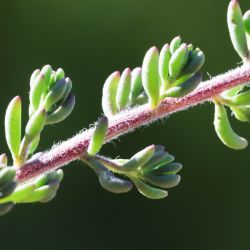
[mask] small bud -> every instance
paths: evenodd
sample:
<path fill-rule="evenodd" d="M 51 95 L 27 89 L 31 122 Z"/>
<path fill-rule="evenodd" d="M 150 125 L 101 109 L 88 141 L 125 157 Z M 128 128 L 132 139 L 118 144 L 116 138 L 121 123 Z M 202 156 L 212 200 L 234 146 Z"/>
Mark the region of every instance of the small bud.
<path fill-rule="evenodd" d="M 161 78 L 163 82 L 168 80 L 169 68 L 169 63 L 171 56 L 170 48 L 168 44 L 165 44 L 160 52 L 159 63 L 159 73 Z"/>
<path fill-rule="evenodd" d="M 130 103 L 133 104 L 134 104 L 136 99 L 141 93 L 143 89 L 142 85 L 141 68 L 138 67 L 133 70 L 131 74 L 131 86 Z"/>
<path fill-rule="evenodd" d="M 205 56 L 203 52 L 199 50 L 197 51 L 193 51 L 189 52 L 189 58 L 187 62 L 187 63 L 182 72 L 182 74 L 186 74 L 195 73 L 199 71 L 203 65 L 205 61 Z"/>
<path fill-rule="evenodd" d="M 234 48 L 241 58 L 245 60 L 249 55 L 246 37 L 245 31 L 243 23 L 243 19 L 241 10 L 239 4 L 237 0 L 231 0 L 231 1 L 228 8 L 227 19 L 228 26 L 231 39 Z"/>
<path fill-rule="evenodd" d="M 10 202 L 2 204 L 0 204 L 0 214 L 1 216 L 6 214 L 14 207 L 14 203 Z"/>
<path fill-rule="evenodd" d="M 45 110 L 43 108 L 42 110 L 38 110 L 38 111 L 34 113 L 28 122 L 26 126 L 25 132 L 25 136 L 29 142 L 33 141 L 41 132 L 43 129 L 46 121 L 47 115 Z"/>
<path fill-rule="evenodd" d="M 170 45 L 170 50 L 171 54 L 175 54 L 173 53 L 179 48 L 181 43 L 181 39 L 180 36 L 175 37 L 171 42 Z"/>
<path fill-rule="evenodd" d="M 159 70 L 159 53 L 156 47 L 153 47 L 147 52 L 144 58 L 142 68 L 142 80 L 143 86 L 149 98 L 149 103 L 152 108 L 156 108 L 159 103 L 160 99 L 160 89 L 161 83 L 160 85 Z"/>
<path fill-rule="evenodd" d="M 21 137 L 21 115 L 22 108 L 21 99 L 18 95 L 17 97 L 13 98 L 9 105 L 8 105 L 5 116 L 5 135 L 7 143 L 12 155 L 13 159 L 19 158 L 18 157 L 20 147 Z"/>
<path fill-rule="evenodd" d="M 170 60 L 169 65 L 169 71 L 170 75 L 173 79 L 178 77 L 181 74 L 182 70 L 186 64 L 188 59 L 188 55 L 189 55 L 188 49 L 186 44 L 182 44 L 173 54 Z"/>
<path fill-rule="evenodd" d="M 104 116 L 105 117 L 102 117 L 98 123 L 95 128 L 87 150 L 88 154 L 92 156 L 98 153 L 100 150 L 104 142 L 106 135 L 108 127 L 108 118 Z"/>
<path fill-rule="evenodd" d="M 118 85 L 119 84 L 120 76 L 119 72 L 115 72 L 109 76 L 105 82 L 103 87 L 102 106 L 103 111 L 105 115 L 109 117 L 110 116 L 115 115 L 117 112 L 116 98 Z"/>
<path fill-rule="evenodd" d="M 223 143 L 224 144 L 230 148 L 238 150 L 246 148 L 248 144 L 247 140 L 239 136 L 233 131 L 229 121 L 228 118 L 226 110 L 224 106 L 216 102 L 215 107 L 214 124 L 215 130 L 218 136 Z"/>
<path fill-rule="evenodd" d="M 46 97 L 44 101 L 44 107 L 46 111 L 49 111 L 53 105 L 59 101 L 62 98 L 67 86 L 65 79 L 61 79 L 63 80 L 58 81 L 55 85 L 49 92 Z"/>
<path fill-rule="evenodd" d="M 63 104 L 56 110 L 51 114 L 48 117 L 46 121 L 46 125 L 59 123 L 60 122 L 67 118 L 72 112 L 74 108 L 75 104 L 75 96 L 72 94 L 70 94 Z"/>
<path fill-rule="evenodd" d="M 119 110 L 121 110 L 125 108 L 129 101 L 129 98 L 131 86 L 131 72 L 129 68 L 128 68 L 124 70 L 119 81 L 116 98 L 116 103 Z"/>
<path fill-rule="evenodd" d="M 179 85 L 171 88 L 164 92 L 164 94 L 162 95 L 162 99 L 164 97 L 182 97 L 188 94 L 192 91 L 201 83 L 202 79 L 202 73 L 200 72 L 198 72 L 195 74 L 187 80 L 182 83 Z"/>
<path fill-rule="evenodd" d="M 142 181 L 138 179 L 132 179 L 135 185 L 140 193 L 148 198 L 153 199 L 160 199 L 164 198 L 168 196 L 168 192 L 167 191 L 156 188 L 154 188 L 148 185 Z"/>
<path fill-rule="evenodd" d="M 158 186 L 162 188 L 171 188 L 178 185 L 181 179 L 179 175 L 172 174 L 162 175 L 156 175 L 149 173 L 148 173 L 144 175 L 145 179 L 154 185 Z"/>
<path fill-rule="evenodd" d="M 122 169 L 125 171 L 133 171 L 143 166 L 150 160 L 153 155 L 155 151 L 155 147 L 156 146 L 153 145 L 149 146 L 135 154 L 129 161 L 122 166 Z"/>

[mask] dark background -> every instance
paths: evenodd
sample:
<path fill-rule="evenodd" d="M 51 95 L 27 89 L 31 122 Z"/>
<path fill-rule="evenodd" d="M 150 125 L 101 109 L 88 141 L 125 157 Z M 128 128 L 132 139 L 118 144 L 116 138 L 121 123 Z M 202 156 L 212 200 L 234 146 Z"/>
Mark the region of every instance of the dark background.
<path fill-rule="evenodd" d="M 245 250 L 250 249 L 250 159 L 249 148 L 241 152 L 228 149 L 219 142 L 213 128 L 213 105 L 204 105 L 173 115 L 164 122 L 159 121 L 147 128 L 143 128 L 104 147 L 102 152 L 113 157 L 119 156 L 128 157 L 142 148 L 153 143 L 166 145 L 168 151 L 176 155 L 176 160 L 183 163 L 182 180 L 179 186 L 170 190 L 168 199 L 157 201 L 149 200 L 138 194 L 136 190 L 124 195 L 115 195 L 102 189 L 91 170 L 75 162 L 64 168 L 65 178 L 56 199 L 48 204 L 19 205 L 8 215 L 0 218 L 0 249 L 75 249 L 98 250 L 129 249 L 173 249 L 212 250 L 230 249 Z M 208 78 L 207 72 L 212 76 L 236 66 L 240 61 L 231 46 L 226 25 L 226 10 L 229 1 L 215 0 L 206 1 L 194 0 L 143 0 L 128 0 L 124 1 L 114 0 L 63 0 L 23 1 L 13 0 L 0 2 L 1 48 L 0 58 L 1 64 L 1 103 L 0 114 L 3 121 L 6 107 L 11 98 L 16 95 L 21 95 L 26 109 L 30 74 L 35 69 L 49 63 L 55 68 L 62 67 L 72 79 L 77 97 L 77 105 L 71 117 L 58 126 L 46 127 L 39 150 L 48 148 L 57 141 L 66 139 L 96 120 L 101 113 L 101 94 L 103 82 L 109 74 L 116 70 L 121 70 L 128 66 L 132 68 L 141 65 L 143 56 L 147 49 L 153 45 L 160 46 L 180 33 L 184 40 L 200 47 L 206 54 L 206 64 L 204 68 L 204 79 Z M 232 121 L 235 130 L 249 139 L 250 125 Z M 5 144 L 3 122 L 1 122 L 0 130 L 1 152 L 7 151 Z M 250 7 L 250 2 L 241 0 L 241 6 L 245 10 Z"/>

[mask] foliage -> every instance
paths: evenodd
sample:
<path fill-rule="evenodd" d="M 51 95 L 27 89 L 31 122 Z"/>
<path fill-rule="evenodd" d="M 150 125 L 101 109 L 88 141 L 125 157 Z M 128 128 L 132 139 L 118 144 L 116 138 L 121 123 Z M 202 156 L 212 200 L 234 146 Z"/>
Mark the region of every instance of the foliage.
<path fill-rule="evenodd" d="M 177 36 L 170 43 L 165 45 L 159 50 L 155 47 L 150 48 L 146 53 L 141 67 L 131 70 L 127 68 L 121 73 L 116 71 L 110 75 L 105 82 L 103 88 L 102 106 L 104 114 L 95 125 L 91 132 L 87 148 L 78 159 L 90 166 L 99 178 L 100 185 L 105 189 L 114 193 L 124 193 L 130 191 L 134 185 L 142 195 L 152 199 L 162 199 L 168 195 L 167 189 L 174 187 L 180 182 L 180 177 L 177 173 L 181 170 L 182 165 L 174 161 L 174 156 L 165 151 L 164 146 L 154 145 L 146 147 L 128 159 L 112 159 L 99 154 L 103 144 L 109 140 L 109 124 L 122 112 L 145 105 L 155 111 L 165 98 L 176 98 L 185 97 L 191 93 L 202 81 L 201 69 L 205 61 L 205 54 L 198 48 L 194 48 L 192 44 L 182 43 L 181 37 Z M 9 165 L 6 154 L 0 155 L 0 214 L 4 214 L 10 211 L 16 203 L 48 202 L 55 197 L 63 177 L 63 173 L 61 169 L 48 172 L 21 183 L 16 176 L 28 161 L 41 158 L 43 153 L 35 153 L 39 143 L 42 132 L 46 125 L 56 124 L 67 118 L 73 110 L 75 103 L 75 97 L 72 91 L 72 83 L 62 69 L 53 70 L 49 64 L 40 69 L 35 70 L 30 79 L 29 106 L 29 118 L 25 126 L 25 132 L 22 136 L 22 102 L 19 96 L 13 98 L 6 109 L 5 122 L 5 137 L 12 156 L 12 161 Z M 233 131 L 228 118 L 226 107 L 230 109 L 237 120 L 244 122 L 250 122 L 250 91 L 247 84 L 242 84 L 213 97 L 215 107 L 214 124 L 217 135 L 224 144 L 233 149 L 244 149 L 249 143 Z M 249 64 L 250 58 L 250 10 L 243 16 L 237 0 L 231 0 L 229 5 L 227 19 L 230 37 L 234 48 L 245 64 Z"/>

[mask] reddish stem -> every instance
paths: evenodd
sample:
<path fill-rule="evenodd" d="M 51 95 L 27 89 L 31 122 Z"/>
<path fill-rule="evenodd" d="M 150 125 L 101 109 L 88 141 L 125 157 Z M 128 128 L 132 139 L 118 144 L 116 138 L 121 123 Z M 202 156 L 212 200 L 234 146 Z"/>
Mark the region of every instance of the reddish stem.
<path fill-rule="evenodd" d="M 248 64 L 230 71 L 222 75 L 217 76 L 205 82 L 201 83 L 199 87 L 187 96 L 180 98 L 165 98 L 158 107 L 152 111 L 149 106 L 146 104 L 130 110 L 122 112 L 110 119 L 108 133 L 107 132 L 106 143 L 116 138 L 125 133 L 131 132 L 134 129 L 154 121 L 160 118 L 165 117 L 175 112 L 177 112 L 210 100 L 214 97 L 226 90 L 238 85 L 250 82 L 250 64 Z M 17 181 L 22 182 L 39 175 L 50 170 L 54 170 L 75 160 L 78 159 L 87 148 L 93 130 L 91 129 L 80 133 L 70 139 L 55 146 L 50 150 L 41 154 L 37 158 L 29 160 L 29 161 L 17 171 Z"/>

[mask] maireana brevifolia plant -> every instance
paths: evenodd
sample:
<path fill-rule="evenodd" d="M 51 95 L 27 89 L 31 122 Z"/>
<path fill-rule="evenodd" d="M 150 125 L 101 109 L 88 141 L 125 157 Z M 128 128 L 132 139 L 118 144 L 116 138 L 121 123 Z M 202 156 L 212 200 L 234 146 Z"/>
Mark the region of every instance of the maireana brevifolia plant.
<path fill-rule="evenodd" d="M 47 202 L 53 199 L 56 194 L 63 177 L 63 171 L 59 168 L 75 160 L 79 160 L 90 167 L 98 176 L 101 186 L 109 191 L 116 193 L 129 192 L 134 185 L 142 195 L 152 199 L 160 199 L 168 196 L 167 189 L 176 186 L 180 180 L 178 173 L 182 167 L 181 163 L 174 162 L 174 156 L 165 151 L 164 145 L 151 145 L 141 150 L 128 159 L 112 159 L 99 154 L 102 145 L 114 139 L 139 127 L 171 114 L 201 103 L 208 101 L 215 105 L 214 123 L 215 131 L 222 142 L 230 148 L 239 150 L 247 147 L 248 141 L 234 132 L 229 122 L 227 108 L 237 120 L 244 122 L 250 122 L 250 92 L 248 83 L 250 82 L 250 10 L 243 16 L 237 0 L 231 0 L 228 10 L 227 19 L 230 37 L 234 48 L 242 60 L 243 65 L 226 73 L 213 78 L 203 83 L 201 69 L 205 60 L 205 56 L 201 49 L 195 47 L 191 44 L 183 43 L 180 37 L 175 38 L 159 50 L 155 47 L 148 50 L 141 66 L 132 70 L 128 68 L 121 73 L 115 72 L 108 77 L 104 84 L 102 101 L 103 115 L 93 127 L 77 135 L 66 141 L 56 145 L 49 151 L 36 153 L 42 131 L 47 125 L 59 123 L 69 116 L 75 106 L 75 97 L 72 91 L 72 83 L 62 69 L 54 70 L 48 65 L 34 71 L 30 79 L 29 106 L 29 118 L 25 126 L 25 134 L 21 135 L 22 117 L 22 105 L 20 96 L 15 97 L 8 105 L 5 117 L 5 134 L 7 143 L 13 159 L 9 164 L 6 154 L 0 155 L 0 213 L 4 214 L 11 210 L 15 204 L 20 203 Z"/>

